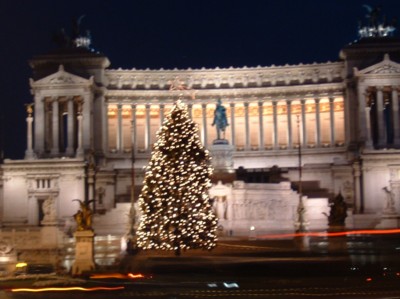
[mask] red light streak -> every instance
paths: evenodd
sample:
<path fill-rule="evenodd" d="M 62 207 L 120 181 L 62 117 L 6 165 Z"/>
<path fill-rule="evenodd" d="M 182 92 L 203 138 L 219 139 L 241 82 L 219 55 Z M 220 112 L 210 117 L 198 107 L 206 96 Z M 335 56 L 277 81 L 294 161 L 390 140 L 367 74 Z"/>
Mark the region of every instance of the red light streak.
<path fill-rule="evenodd" d="M 21 288 L 11 289 L 12 292 L 38 292 L 59 291 L 111 291 L 122 290 L 125 288 L 122 286 L 118 286 L 116 287 L 94 287 L 90 288 L 80 287 L 59 287 L 39 288 Z"/>
<path fill-rule="evenodd" d="M 134 279 L 139 278 L 144 278 L 144 275 L 139 273 L 139 274 L 128 273 L 128 274 L 127 276 Z"/>
<path fill-rule="evenodd" d="M 140 273 L 136 274 L 130 273 L 126 274 L 116 273 L 110 273 L 106 274 L 94 274 L 89 277 L 92 279 L 107 279 L 111 278 L 122 279 L 129 279 L 127 278 L 135 279 L 142 278 L 146 277 L 144 275 Z"/>
<path fill-rule="evenodd" d="M 281 238 L 300 237 L 334 237 L 354 235 L 368 235 L 391 234 L 398 234 L 400 233 L 400 229 L 389 229 L 385 230 L 356 230 L 340 232 L 311 232 L 295 233 L 279 234 L 269 235 L 265 235 L 257 236 L 258 239 L 277 239 Z"/>

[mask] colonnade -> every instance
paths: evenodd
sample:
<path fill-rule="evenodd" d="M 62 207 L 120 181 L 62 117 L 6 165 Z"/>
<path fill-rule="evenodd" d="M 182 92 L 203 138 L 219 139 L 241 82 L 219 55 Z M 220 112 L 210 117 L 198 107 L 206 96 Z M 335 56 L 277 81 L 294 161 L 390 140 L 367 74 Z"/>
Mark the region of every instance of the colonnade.
<path fill-rule="evenodd" d="M 361 121 L 361 125 L 363 128 L 363 135 L 362 137 L 365 141 L 366 148 L 400 148 L 400 131 L 399 106 L 398 87 L 394 86 L 361 86 L 360 84 L 359 89 L 360 102 L 359 111 Z"/>
<path fill-rule="evenodd" d="M 62 155 L 71 156 L 83 154 L 83 116 L 82 112 L 83 106 L 83 101 L 81 96 L 59 96 L 55 97 L 44 97 L 39 100 L 35 100 L 34 119 L 35 117 L 35 150 L 39 155 L 48 154 L 55 157 Z M 32 126 L 33 118 L 31 114 L 27 118 L 28 131 L 27 142 L 27 152 L 30 156 L 32 149 Z"/>
<path fill-rule="evenodd" d="M 254 121 L 257 122 L 257 150 L 262 151 L 269 149 L 275 150 L 284 149 L 290 149 L 298 147 L 298 137 L 302 138 L 299 143 L 303 146 L 322 147 L 334 147 L 338 144 L 336 138 L 335 99 L 333 96 L 324 101 L 326 115 L 329 116 L 329 132 L 324 135 L 329 134 L 329 141 L 322 143 L 320 98 L 288 100 L 226 102 L 222 101 L 228 112 L 229 125 L 227 129 L 229 133 L 229 142 L 239 150 L 255 150 L 251 138 L 251 125 L 254 131 Z M 121 153 L 128 151 L 132 148 L 136 151 L 150 152 L 153 141 L 151 131 L 151 111 L 158 110 L 159 126 L 163 123 L 165 116 L 165 104 L 148 104 L 140 105 L 142 130 L 138 131 L 138 118 L 137 113 L 139 104 L 124 105 L 110 101 L 106 110 L 113 106 L 115 111 L 113 115 L 116 119 L 116 128 L 108 126 L 108 135 L 116 134 L 109 142 L 108 147 L 112 152 Z M 200 126 L 200 136 L 203 144 L 211 145 L 214 134 L 210 137 L 210 128 L 211 118 L 210 109 L 215 109 L 215 102 L 204 103 L 188 103 L 189 116 L 193 119 L 194 104 L 197 110 L 201 109 L 201 113 L 196 113 L 196 120 Z M 277 120 L 281 112 L 278 113 L 278 106 L 282 108 L 282 103 L 286 112 L 285 133 L 286 143 L 284 147 L 279 142 L 284 136 L 279 136 L 281 123 Z M 128 127 L 123 125 L 123 113 L 125 109 L 125 118 L 130 114 L 130 132 L 124 132 Z M 272 124 L 266 124 L 266 111 L 267 107 L 272 110 Z M 244 133 L 244 139 L 240 149 L 237 139 L 238 130 Z M 243 110 L 243 121 L 238 125 L 237 107 Z M 138 148 L 138 132 L 143 139 L 143 148 Z M 266 140 L 265 134 L 267 130 L 272 131 L 271 140 Z M 316 134 L 311 138 L 307 132 L 310 128 Z M 313 125 L 306 120 L 311 114 L 313 119 Z M 128 139 L 123 137 L 130 133 L 130 144 L 126 144 Z M 298 116 L 299 124 L 294 123 L 294 116 Z M 299 126 L 299 132 L 294 132 L 293 128 Z M 250 112 L 249 106 L 258 108 Z M 343 103 L 343 99 L 339 97 L 336 101 Z M 272 145 L 267 148 L 265 144 Z"/>

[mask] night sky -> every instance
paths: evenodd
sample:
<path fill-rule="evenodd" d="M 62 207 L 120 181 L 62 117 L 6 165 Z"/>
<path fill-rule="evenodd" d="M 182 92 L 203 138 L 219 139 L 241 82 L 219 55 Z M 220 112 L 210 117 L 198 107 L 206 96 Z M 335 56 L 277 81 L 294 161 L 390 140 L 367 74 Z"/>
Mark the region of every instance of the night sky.
<path fill-rule="evenodd" d="M 1 58 L 0 89 L 1 108 L 0 113 L 1 126 L 3 134 L 5 157 L 14 159 L 23 157 L 26 141 L 25 103 L 32 102 L 29 87 L 30 68 L 27 61 L 35 55 L 43 54 L 57 47 L 52 41 L 53 33 L 63 28 L 70 34 L 73 18 L 84 15 L 81 28 L 90 31 L 94 48 L 108 57 L 111 62 L 111 68 L 136 69 L 223 67 L 263 66 L 334 61 L 338 60 L 338 53 L 343 46 L 357 39 L 358 20 L 365 20 L 366 10 L 362 5 L 381 6 L 388 20 L 400 16 L 400 1 L 396 0 L 317 0 L 262 0 L 256 1 L 196 0 L 123 0 L 86 0 L 82 1 L 52 0 L 3 0 L 0 4 L 0 32 L 1 36 L 0 51 Z"/>

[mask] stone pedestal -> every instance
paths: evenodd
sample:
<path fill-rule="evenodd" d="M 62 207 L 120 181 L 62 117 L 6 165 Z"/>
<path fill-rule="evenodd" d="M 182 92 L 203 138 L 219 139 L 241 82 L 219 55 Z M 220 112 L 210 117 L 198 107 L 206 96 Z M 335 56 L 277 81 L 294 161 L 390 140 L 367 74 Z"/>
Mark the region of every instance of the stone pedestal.
<path fill-rule="evenodd" d="M 83 231 L 75 231 L 74 236 L 76 241 L 75 250 L 75 261 L 72 267 L 72 275 L 80 275 L 85 272 L 89 272 L 95 270 L 94 255 L 94 232 L 90 230 L 85 230 Z"/>
<path fill-rule="evenodd" d="M 234 172 L 233 163 L 233 153 L 234 149 L 232 145 L 229 145 L 228 141 L 224 139 L 218 139 L 214 140 L 213 144 L 210 148 L 212 159 L 212 164 L 214 168 L 215 172 L 219 172 L 232 173 Z"/>
<path fill-rule="evenodd" d="M 347 237 L 346 235 L 340 236 L 334 236 L 328 237 L 328 251 L 331 252 L 346 252 L 347 250 Z M 330 233 L 341 233 L 346 231 L 346 227 L 341 225 L 330 225 L 328 231 Z"/>
<path fill-rule="evenodd" d="M 43 226 L 41 229 L 40 233 L 41 237 L 41 245 L 45 248 L 58 248 L 62 247 L 62 233 L 58 228 L 57 226 Z"/>
<path fill-rule="evenodd" d="M 398 228 L 400 224 L 400 218 L 397 214 L 393 212 L 394 213 L 383 213 L 381 219 L 381 220 L 379 223 L 376 227 L 378 229 L 385 229 Z"/>

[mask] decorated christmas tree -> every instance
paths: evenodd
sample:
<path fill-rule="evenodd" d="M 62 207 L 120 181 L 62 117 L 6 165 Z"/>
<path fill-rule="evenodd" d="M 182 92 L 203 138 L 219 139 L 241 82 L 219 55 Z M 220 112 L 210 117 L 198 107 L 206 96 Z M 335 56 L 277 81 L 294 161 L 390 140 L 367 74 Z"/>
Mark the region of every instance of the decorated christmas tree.
<path fill-rule="evenodd" d="M 197 125 L 190 119 L 185 104 L 180 101 L 177 101 L 157 134 L 157 141 L 154 146 L 151 159 L 147 167 L 142 191 L 139 198 L 139 204 L 141 212 L 141 220 L 137 232 L 137 246 L 143 249 L 152 249 L 172 250 L 179 256 L 182 250 L 203 248 L 210 250 L 216 246 L 216 236 L 217 220 L 210 202 L 208 191 L 211 185 L 210 178 L 212 171 L 209 153 L 200 142 Z"/>

